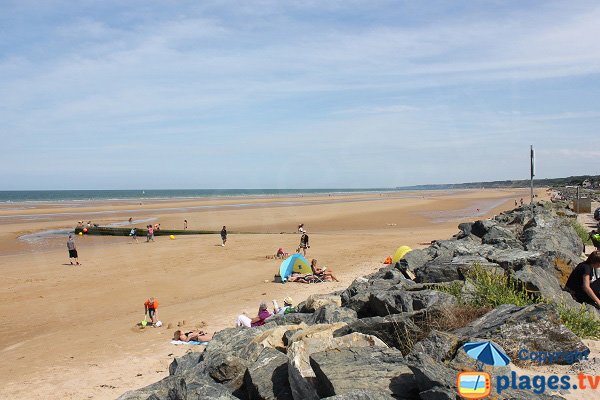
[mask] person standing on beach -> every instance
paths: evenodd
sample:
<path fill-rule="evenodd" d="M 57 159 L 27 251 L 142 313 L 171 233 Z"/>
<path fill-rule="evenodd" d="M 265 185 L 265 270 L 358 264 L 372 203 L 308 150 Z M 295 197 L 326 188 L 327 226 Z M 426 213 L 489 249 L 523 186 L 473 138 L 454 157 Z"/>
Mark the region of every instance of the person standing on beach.
<path fill-rule="evenodd" d="M 73 265 L 73 261 L 71 259 L 75 258 L 76 264 L 77 265 L 81 265 L 78 261 L 78 255 L 75 244 L 73 236 L 69 233 L 67 244 L 67 246 L 69 254 L 70 264 Z"/>
<path fill-rule="evenodd" d="M 310 248 L 309 243 L 309 237 L 306 231 L 304 231 L 300 239 L 300 242 L 298 251 L 299 253 L 300 249 L 303 251 L 303 255 L 306 256 L 307 247 L 308 248 Z"/>
<path fill-rule="evenodd" d="M 150 240 L 154 241 L 154 228 L 151 226 L 153 225 L 148 225 L 147 228 L 147 242 L 152 241 Z"/>
<path fill-rule="evenodd" d="M 185 219 L 184 222 L 184 230 L 186 230 L 188 226 L 188 224 L 187 219 Z"/>
<path fill-rule="evenodd" d="M 220 246 L 225 246 L 225 244 L 227 240 L 227 233 L 226 226 L 223 226 L 223 227 L 220 234 L 221 236 L 222 241 L 222 245 Z"/>

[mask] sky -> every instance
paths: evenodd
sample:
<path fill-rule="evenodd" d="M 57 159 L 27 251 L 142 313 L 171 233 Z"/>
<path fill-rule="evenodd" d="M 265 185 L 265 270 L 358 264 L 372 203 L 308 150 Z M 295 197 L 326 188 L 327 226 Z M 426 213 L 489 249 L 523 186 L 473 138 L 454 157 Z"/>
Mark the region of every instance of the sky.
<path fill-rule="evenodd" d="M 596 1 L 449 1 L 307 0 L 216 1 L 134 0 L 122 1 L 0 0 L 0 190 L 71 189 L 212 188 L 365 188 L 529 178 L 529 145 L 536 150 L 536 177 L 545 178 L 598 173 L 600 103 L 600 4 Z"/>

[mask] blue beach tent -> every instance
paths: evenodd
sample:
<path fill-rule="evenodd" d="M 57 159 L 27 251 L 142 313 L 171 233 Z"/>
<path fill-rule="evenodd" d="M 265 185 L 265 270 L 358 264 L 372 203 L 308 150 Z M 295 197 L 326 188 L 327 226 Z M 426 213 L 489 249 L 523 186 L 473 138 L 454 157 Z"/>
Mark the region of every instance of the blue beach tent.
<path fill-rule="evenodd" d="M 306 259 L 300 254 L 295 253 L 283 261 L 280 266 L 280 274 L 282 282 L 286 282 L 289 276 L 294 272 L 303 274 L 307 274 L 312 273 L 310 266 Z"/>

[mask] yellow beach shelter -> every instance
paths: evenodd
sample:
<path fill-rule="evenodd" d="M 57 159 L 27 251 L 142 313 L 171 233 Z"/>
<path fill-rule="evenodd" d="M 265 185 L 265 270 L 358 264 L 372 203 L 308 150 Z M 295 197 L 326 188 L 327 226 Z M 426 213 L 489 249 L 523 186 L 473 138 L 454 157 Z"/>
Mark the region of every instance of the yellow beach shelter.
<path fill-rule="evenodd" d="M 393 256 L 392 259 L 393 264 L 394 264 L 403 258 L 408 253 L 413 250 L 408 246 L 403 245 L 405 246 L 400 246 L 396 251 Z"/>

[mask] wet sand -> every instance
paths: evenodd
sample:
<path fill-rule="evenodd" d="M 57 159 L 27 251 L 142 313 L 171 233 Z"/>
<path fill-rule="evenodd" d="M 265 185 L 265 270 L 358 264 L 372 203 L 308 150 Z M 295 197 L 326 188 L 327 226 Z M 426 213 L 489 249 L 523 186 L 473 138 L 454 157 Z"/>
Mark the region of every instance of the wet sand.
<path fill-rule="evenodd" d="M 170 361 L 188 351 L 200 351 L 201 346 L 173 346 L 169 341 L 178 323 L 185 321 L 184 328 L 206 325 L 205 330 L 213 331 L 230 326 L 241 311 L 256 312 L 259 302 L 291 296 L 297 303 L 313 293 L 326 293 L 347 287 L 355 277 L 365 275 L 382 267 L 382 261 L 399 246 L 424 247 L 435 239 L 446 239 L 456 232 L 458 222 L 485 218 L 514 207 L 514 199 L 527 198 L 528 189 L 415 192 L 269 198 L 239 198 L 146 202 L 142 204 L 116 201 L 79 204 L 75 208 L 68 204 L 3 205 L 0 210 L 0 317 L 4 323 L 0 326 L 0 377 L 0 398 L 91 399 L 115 398 L 123 392 L 149 384 L 167 375 Z M 183 220 L 187 218 L 189 229 L 219 230 L 225 224 L 230 232 L 254 232 L 247 234 L 230 233 L 226 246 L 221 248 L 219 235 L 178 236 L 175 240 L 160 236 L 152 243 L 134 243 L 127 237 L 76 237 L 82 267 L 71 266 L 67 260 L 66 237 L 59 232 L 73 227 L 81 220 L 102 224 L 121 223 L 129 218 L 161 224 L 162 228 L 183 229 Z M 302 221 L 310 234 L 310 248 L 307 256 L 334 270 L 341 282 L 306 285 L 272 283 L 281 261 L 268 258 L 280 247 L 291 253 L 298 247 L 299 235 L 294 231 Z M 153 295 L 160 301 L 159 317 L 164 327 L 140 329 L 134 325 L 143 318 L 143 301 Z M 23 240 L 18 237 L 58 229 L 59 235 Z"/>

